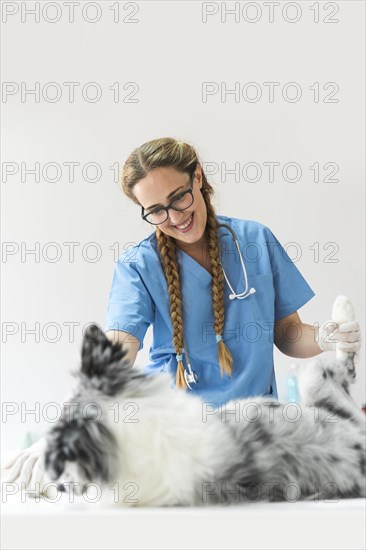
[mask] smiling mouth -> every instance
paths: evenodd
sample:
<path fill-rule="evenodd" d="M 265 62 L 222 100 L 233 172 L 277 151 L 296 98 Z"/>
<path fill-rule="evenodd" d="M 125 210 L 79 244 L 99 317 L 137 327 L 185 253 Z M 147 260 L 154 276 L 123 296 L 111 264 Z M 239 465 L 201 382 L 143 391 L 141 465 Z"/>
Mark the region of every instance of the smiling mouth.
<path fill-rule="evenodd" d="M 186 224 L 188 220 L 191 220 L 189 219 L 193 216 L 193 212 L 189 217 L 188 215 L 188 218 L 180 224 L 178 224 L 172 227 L 177 227 L 179 229 L 178 225 L 179 227 L 180 225 L 180 227 Z"/>

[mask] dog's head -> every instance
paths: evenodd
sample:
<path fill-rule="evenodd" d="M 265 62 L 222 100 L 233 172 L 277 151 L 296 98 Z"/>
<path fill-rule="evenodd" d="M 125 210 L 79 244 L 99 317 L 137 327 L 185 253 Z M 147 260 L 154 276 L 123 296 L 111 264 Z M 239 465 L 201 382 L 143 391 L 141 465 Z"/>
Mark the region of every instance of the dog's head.
<path fill-rule="evenodd" d="M 110 481 L 113 475 L 113 467 L 117 453 L 117 443 L 100 414 L 101 409 L 98 405 L 98 397 L 101 401 L 123 391 L 126 386 L 133 380 L 147 376 L 137 371 L 125 358 L 127 352 L 122 345 L 112 343 L 97 325 L 90 325 L 86 331 L 82 345 L 82 356 L 81 369 L 75 373 L 78 377 L 79 385 L 72 400 L 64 403 L 61 416 L 58 421 L 47 434 L 47 448 L 45 458 L 45 468 L 51 480 L 57 480 L 63 475 L 62 479 L 73 481 L 77 478 L 86 481 L 97 481 L 106 482 Z"/>

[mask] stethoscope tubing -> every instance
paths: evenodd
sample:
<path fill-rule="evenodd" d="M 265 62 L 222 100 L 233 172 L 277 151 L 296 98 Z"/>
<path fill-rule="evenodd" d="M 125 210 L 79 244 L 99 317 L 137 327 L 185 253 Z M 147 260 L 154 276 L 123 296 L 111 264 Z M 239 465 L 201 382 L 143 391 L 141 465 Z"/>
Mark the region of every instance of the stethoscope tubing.
<path fill-rule="evenodd" d="M 241 293 L 237 294 L 232 287 L 226 275 L 224 268 L 222 267 L 224 276 L 227 283 L 231 291 L 229 298 L 231 300 L 236 298 L 239 299 L 244 299 L 257 291 L 252 287 L 248 292 L 248 280 L 245 266 L 240 249 L 236 233 L 229 225 L 225 224 L 218 224 L 217 227 L 226 227 L 230 232 L 234 241 L 238 251 L 241 264 L 244 275 L 245 283 L 245 291 Z M 197 374 L 192 370 L 191 365 L 189 358 L 188 349 L 185 338 L 183 335 L 184 348 L 188 367 L 188 372 L 184 368 L 184 374 L 186 383 L 189 389 L 193 388 L 189 385 L 192 383 L 197 383 L 198 379 Z"/>

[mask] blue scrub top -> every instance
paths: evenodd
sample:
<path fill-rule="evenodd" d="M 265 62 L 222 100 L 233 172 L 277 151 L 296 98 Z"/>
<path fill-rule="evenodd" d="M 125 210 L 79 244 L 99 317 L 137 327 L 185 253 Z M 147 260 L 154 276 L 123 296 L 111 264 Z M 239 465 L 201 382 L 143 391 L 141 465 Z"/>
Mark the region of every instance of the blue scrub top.
<path fill-rule="evenodd" d="M 315 294 L 270 229 L 257 221 L 217 215 L 218 222 L 231 226 L 236 233 L 247 274 L 249 288 L 254 287 L 257 291 L 244 299 L 229 300 L 230 289 L 224 277 L 224 302 L 225 312 L 223 338 L 233 357 L 231 377 L 225 374 L 221 377 L 218 356 L 218 346 L 215 336 L 211 284 L 212 278 L 208 271 L 181 249 L 176 248 L 176 255 L 180 270 L 181 290 L 183 301 L 183 325 L 191 366 L 198 376 L 198 384 L 192 384 L 191 392 L 199 395 L 203 401 L 211 403 L 215 408 L 231 400 L 262 395 L 278 398 L 273 358 L 274 332 L 274 321 L 281 319 L 296 311 L 311 299 Z M 143 371 L 171 372 L 174 387 L 177 366 L 176 353 L 172 339 L 173 334 L 167 285 L 158 252 L 155 231 L 149 236 L 120 255 L 115 267 L 104 330 L 121 330 L 133 335 L 141 342 L 138 351 L 142 350 L 144 337 L 149 326 L 153 324 L 153 341 L 149 351 L 150 364 L 144 366 Z M 229 230 L 219 227 L 220 259 L 232 287 L 237 294 L 245 291 L 245 280 L 238 252 Z M 183 346 L 183 364 L 187 368 L 185 351 Z"/>

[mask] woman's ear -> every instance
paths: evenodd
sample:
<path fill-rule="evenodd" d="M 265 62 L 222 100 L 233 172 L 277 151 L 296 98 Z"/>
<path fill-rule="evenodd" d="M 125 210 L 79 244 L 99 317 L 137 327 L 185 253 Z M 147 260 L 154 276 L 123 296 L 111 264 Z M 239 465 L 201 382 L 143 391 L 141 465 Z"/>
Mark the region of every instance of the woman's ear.
<path fill-rule="evenodd" d="M 195 170 L 196 176 L 198 180 L 200 189 L 202 192 L 203 186 L 202 173 L 202 169 L 200 164 L 198 162 Z"/>

